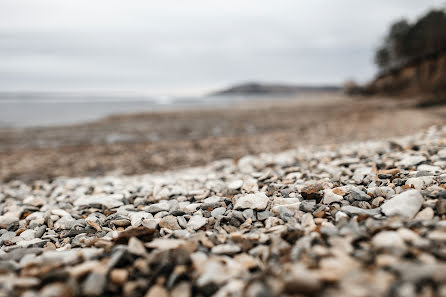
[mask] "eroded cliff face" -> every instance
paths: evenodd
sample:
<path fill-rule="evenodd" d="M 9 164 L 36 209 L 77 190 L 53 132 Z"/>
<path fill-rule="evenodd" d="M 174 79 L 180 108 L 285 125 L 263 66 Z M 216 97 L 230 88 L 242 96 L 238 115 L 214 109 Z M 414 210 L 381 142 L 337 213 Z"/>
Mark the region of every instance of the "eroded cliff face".
<path fill-rule="evenodd" d="M 431 98 L 436 97 L 446 101 L 446 51 L 443 51 L 424 56 L 410 61 L 404 65 L 390 70 L 380 75 L 372 82 L 364 87 L 362 91 L 364 94 L 377 95 L 386 95 L 402 97 L 416 97 Z"/>

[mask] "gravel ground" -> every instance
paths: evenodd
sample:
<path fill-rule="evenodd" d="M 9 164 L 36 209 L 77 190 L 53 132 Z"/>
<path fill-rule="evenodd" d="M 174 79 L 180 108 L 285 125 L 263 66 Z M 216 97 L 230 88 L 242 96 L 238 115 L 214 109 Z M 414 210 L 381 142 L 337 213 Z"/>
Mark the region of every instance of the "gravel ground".
<path fill-rule="evenodd" d="M 37 181 L 29 184 L 16 180 L 0 185 L 0 296 L 144 296 L 148 297 L 231 296 L 267 297 L 272 296 L 446 296 L 446 126 L 434 126 L 419 134 L 388 140 L 348 143 L 342 145 L 309 147 L 274 154 L 248 155 L 237 160 L 229 159 L 214 162 L 206 166 L 148 175 L 71 178 L 57 178 L 51 181 Z"/>

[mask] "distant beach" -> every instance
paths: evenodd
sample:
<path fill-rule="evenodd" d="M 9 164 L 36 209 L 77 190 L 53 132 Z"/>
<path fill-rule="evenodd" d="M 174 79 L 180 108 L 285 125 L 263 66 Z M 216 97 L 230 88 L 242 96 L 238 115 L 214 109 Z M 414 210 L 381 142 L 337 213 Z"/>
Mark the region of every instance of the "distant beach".
<path fill-rule="evenodd" d="M 93 176 L 113 173 L 136 174 L 181 168 L 205 164 L 212 161 L 227 158 L 236 159 L 245 155 L 267 152 L 277 152 L 305 145 L 335 144 L 404 135 L 425 129 L 433 125 L 445 125 L 446 107 L 417 108 L 410 99 L 403 102 L 386 98 L 370 98 L 366 99 L 346 97 L 339 94 L 314 94 L 291 98 L 255 97 L 240 99 L 207 98 L 199 103 L 182 101 L 183 105 L 173 102 L 155 105 L 150 102 L 119 103 L 113 104 L 102 102 L 64 103 L 35 103 L 36 107 L 26 109 L 32 116 L 22 120 L 31 124 L 33 118 L 46 119 L 55 125 L 0 129 L 0 180 L 20 179 L 25 180 L 45 179 L 60 176 Z M 73 119 L 77 124 L 68 125 L 70 111 L 75 108 L 79 117 Z M 16 112 L 23 112 L 18 103 Z M 1 114 L 9 114 L 4 109 Z"/>

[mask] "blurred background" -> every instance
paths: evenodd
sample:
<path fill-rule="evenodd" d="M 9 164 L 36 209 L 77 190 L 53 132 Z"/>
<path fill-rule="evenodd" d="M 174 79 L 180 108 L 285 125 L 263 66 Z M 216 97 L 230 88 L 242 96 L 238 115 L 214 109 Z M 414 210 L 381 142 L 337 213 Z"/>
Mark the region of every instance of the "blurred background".
<path fill-rule="evenodd" d="M 64 175 L 135 174 L 204 164 L 215 159 L 239 157 L 246 154 L 278 151 L 302 145 L 332 144 L 401 135 L 445 122 L 446 66 L 446 1 L 399 0 L 391 1 L 317 0 L 306 3 L 285 0 L 273 1 L 136 1 L 126 2 L 110 0 L 85 1 L 27 0 L 2 0 L 0 6 L 0 180 L 22 179 L 27 181 Z"/>

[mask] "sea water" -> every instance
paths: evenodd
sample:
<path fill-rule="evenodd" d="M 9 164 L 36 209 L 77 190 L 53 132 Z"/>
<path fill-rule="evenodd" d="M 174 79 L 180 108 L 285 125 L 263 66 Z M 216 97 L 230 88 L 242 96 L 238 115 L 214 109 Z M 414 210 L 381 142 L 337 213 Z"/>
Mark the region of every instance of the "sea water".
<path fill-rule="evenodd" d="M 25 92 L 10 92 L 8 93 L 0 93 L 0 127 L 30 127 L 56 125 L 68 125 L 92 121 L 116 114 L 122 114 L 152 112 L 166 110 L 182 110 L 203 107 L 222 107 L 239 102 L 260 99 L 265 96 L 207 96 L 185 97 L 152 96 L 141 94 L 130 94 L 102 93 L 98 94 L 84 93 L 61 93 Z"/>

